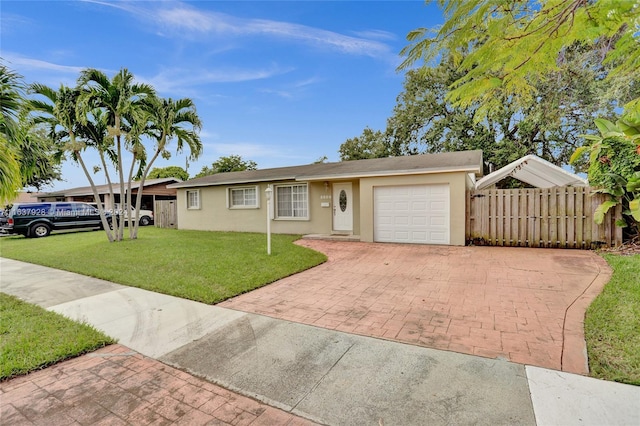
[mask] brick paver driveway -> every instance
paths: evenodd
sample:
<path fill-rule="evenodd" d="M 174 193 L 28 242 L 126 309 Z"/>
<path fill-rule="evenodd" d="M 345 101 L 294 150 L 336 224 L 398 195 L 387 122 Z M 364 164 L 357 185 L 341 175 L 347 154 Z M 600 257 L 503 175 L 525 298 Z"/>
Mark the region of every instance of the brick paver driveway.
<path fill-rule="evenodd" d="M 224 302 L 220 306 L 362 335 L 378 337 L 412 344 L 494 358 L 502 357 L 515 362 L 583 374 L 587 372 L 583 331 L 584 310 L 610 278 L 611 270 L 603 259 L 592 252 L 576 250 L 513 248 L 499 247 L 457 247 L 302 240 L 298 244 L 326 253 L 330 261 L 325 264 Z"/>

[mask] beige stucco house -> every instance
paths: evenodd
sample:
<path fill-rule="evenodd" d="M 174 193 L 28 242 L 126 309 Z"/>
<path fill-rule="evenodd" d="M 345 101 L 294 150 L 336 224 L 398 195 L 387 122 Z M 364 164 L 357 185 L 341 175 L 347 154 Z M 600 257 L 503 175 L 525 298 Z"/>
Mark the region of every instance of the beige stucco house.
<path fill-rule="evenodd" d="M 272 233 L 301 234 L 346 235 L 364 241 L 457 245 L 465 245 L 465 190 L 473 188 L 477 176 L 482 176 L 482 151 L 468 151 L 317 164 L 217 174 L 174 184 L 167 187 L 177 189 L 178 229 L 250 232 L 265 232 L 268 219 Z M 272 189 L 272 201 L 267 203 L 266 188 Z"/>

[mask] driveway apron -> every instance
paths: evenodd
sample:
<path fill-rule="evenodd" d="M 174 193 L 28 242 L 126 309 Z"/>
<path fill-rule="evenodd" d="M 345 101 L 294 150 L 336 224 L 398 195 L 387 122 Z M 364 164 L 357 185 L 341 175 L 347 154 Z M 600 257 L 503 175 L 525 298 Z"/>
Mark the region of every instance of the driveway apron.
<path fill-rule="evenodd" d="M 492 358 L 500 358 L 519 363 L 582 374 L 588 373 L 583 327 L 584 312 L 611 276 L 611 270 L 602 258 L 591 251 L 494 247 L 457 247 L 302 240 L 299 244 L 327 254 L 329 260 L 325 264 L 224 302 L 220 306 L 350 333 Z"/>

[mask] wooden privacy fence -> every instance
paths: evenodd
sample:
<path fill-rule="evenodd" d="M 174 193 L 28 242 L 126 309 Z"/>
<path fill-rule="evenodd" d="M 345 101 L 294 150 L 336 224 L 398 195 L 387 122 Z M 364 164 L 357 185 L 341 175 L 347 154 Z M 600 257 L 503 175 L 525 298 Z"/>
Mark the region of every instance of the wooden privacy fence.
<path fill-rule="evenodd" d="M 155 202 L 154 223 L 156 227 L 165 228 L 177 228 L 177 205 L 176 200 L 156 200 Z"/>
<path fill-rule="evenodd" d="M 494 189 L 467 191 L 466 210 L 466 239 L 468 244 L 503 246 L 548 247 L 589 249 L 602 247 L 622 245 L 622 228 L 615 226 L 615 221 L 621 218 L 621 206 L 610 209 L 601 225 L 597 225 L 593 220 L 594 211 L 601 202 L 608 199 L 605 194 L 591 194 L 591 187 L 557 187 L 546 189 Z"/>

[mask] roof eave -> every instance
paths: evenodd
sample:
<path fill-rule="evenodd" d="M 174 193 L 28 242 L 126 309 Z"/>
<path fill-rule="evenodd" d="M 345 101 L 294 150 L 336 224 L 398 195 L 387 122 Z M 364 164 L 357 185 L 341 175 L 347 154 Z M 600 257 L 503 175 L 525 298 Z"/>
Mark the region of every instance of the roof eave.
<path fill-rule="evenodd" d="M 478 167 L 472 166 L 466 167 L 447 167 L 423 169 L 398 170 L 388 171 L 379 171 L 360 173 L 353 173 L 337 174 L 314 176 L 304 175 L 294 178 L 298 181 L 320 181 L 350 179 L 361 178 L 410 175 L 444 173 L 454 173 L 458 172 L 471 173 L 479 173 L 480 171 Z"/>
<path fill-rule="evenodd" d="M 279 177 L 263 178 L 253 179 L 233 180 L 214 182 L 192 183 L 193 184 L 183 183 L 179 183 L 168 185 L 167 184 L 167 188 L 176 189 L 201 187 L 226 185 L 243 184 L 256 183 L 277 181 L 292 180 L 296 180 L 296 176 L 277 176 Z"/>
<path fill-rule="evenodd" d="M 187 183 L 178 183 L 166 186 L 168 188 L 174 188 L 178 189 L 230 185 L 293 180 L 296 181 L 325 181 L 375 177 L 427 174 L 464 172 L 465 173 L 479 173 L 480 171 L 477 166 L 466 166 L 464 167 L 446 167 L 423 169 L 397 170 L 337 174 L 319 175 L 302 175 L 294 176 L 290 175 L 265 178 L 237 180 L 230 180 L 217 182 Z"/>

